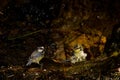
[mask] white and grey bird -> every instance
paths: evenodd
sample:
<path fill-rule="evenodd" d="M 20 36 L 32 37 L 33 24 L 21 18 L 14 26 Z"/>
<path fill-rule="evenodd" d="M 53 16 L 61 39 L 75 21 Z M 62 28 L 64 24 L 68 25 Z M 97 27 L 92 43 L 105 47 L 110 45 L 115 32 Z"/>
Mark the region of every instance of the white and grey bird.
<path fill-rule="evenodd" d="M 38 49 L 34 51 L 29 58 L 28 63 L 27 62 L 26 66 L 32 65 L 30 64 L 35 63 L 39 64 L 39 63 L 44 57 L 45 51 L 43 46 L 39 47 L 36 48 Z"/>
<path fill-rule="evenodd" d="M 75 55 L 71 56 L 70 60 L 72 64 L 73 63 L 84 61 L 86 59 L 87 55 L 88 54 L 84 53 L 84 49 L 82 45 L 80 44 L 78 44 L 74 47 L 73 52 L 73 53 Z"/>

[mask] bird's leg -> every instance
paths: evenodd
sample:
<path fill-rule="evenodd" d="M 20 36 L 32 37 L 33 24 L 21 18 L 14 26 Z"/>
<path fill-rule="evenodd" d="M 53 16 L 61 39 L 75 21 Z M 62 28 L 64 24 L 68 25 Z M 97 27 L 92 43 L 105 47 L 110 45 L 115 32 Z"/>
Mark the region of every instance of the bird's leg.
<path fill-rule="evenodd" d="M 40 65 L 40 69 L 42 70 L 43 68 L 43 63 L 38 64 Z"/>

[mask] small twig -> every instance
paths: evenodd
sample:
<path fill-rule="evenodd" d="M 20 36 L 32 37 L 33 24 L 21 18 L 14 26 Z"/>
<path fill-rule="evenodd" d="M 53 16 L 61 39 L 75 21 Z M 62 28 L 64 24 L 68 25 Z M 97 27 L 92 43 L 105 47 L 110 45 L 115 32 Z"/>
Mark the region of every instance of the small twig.
<path fill-rule="evenodd" d="M 39 30 L 32 32 L 21 36 L 10 38 L 7 39 L 9 40 L 13 40 L 23 38 L 37 33 L 42 31 L 43 30 Z"/>

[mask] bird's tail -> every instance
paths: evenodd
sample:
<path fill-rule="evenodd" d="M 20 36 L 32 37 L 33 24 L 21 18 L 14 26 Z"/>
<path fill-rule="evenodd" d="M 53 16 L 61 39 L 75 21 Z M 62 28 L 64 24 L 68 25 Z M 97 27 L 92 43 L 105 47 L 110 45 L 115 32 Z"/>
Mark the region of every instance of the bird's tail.
<path fill-rule="evenodd" d="M 32 62 L 31 61 L 27 61 L 29 62 L 25 65 L 27 66 L 31 65 Z"/>

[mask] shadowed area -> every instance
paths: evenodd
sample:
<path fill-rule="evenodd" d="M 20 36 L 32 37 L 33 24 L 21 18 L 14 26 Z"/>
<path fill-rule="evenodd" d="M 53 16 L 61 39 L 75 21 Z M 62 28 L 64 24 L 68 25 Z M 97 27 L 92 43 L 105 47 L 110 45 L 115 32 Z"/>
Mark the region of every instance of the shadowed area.
<path fill-rule="evenodd" d="M 120 17 L 119 0 L 98 0 L 100 1 L 92 0 L 93 1 L 87 0 L 4 0 L 0 0 L 0 80 L 13 80 L 17 79 L 18 80 L 22 78 L 22 80 L 34 80 L 32 79 L 41 80 L 59 80 L 63 79 L 68 80 L 98 80 L 96 79 L 103 80 L 109 80 L 107 79 L 120 80 L 120 70 L 119 72 L 120 64 Z M 35 55 L 39 55 L 37 60 L 35 56 L 35 63 L 31 63 L 31 65 L 27 66 L 26 65 L 32 53 Z M 36 48 L 43 46 L 45 52 L 43 58 L 39 57 L 41 53 L 37 54 Z M 77 48 L 76 50 L 76 45 L 82 45 L 83 49 L 82 51 Z M 79 59 L 74 62 L 76 63 L 71 63 L 72 58 Z M 41 69 L 40 64 L 43 64 Z"/>

